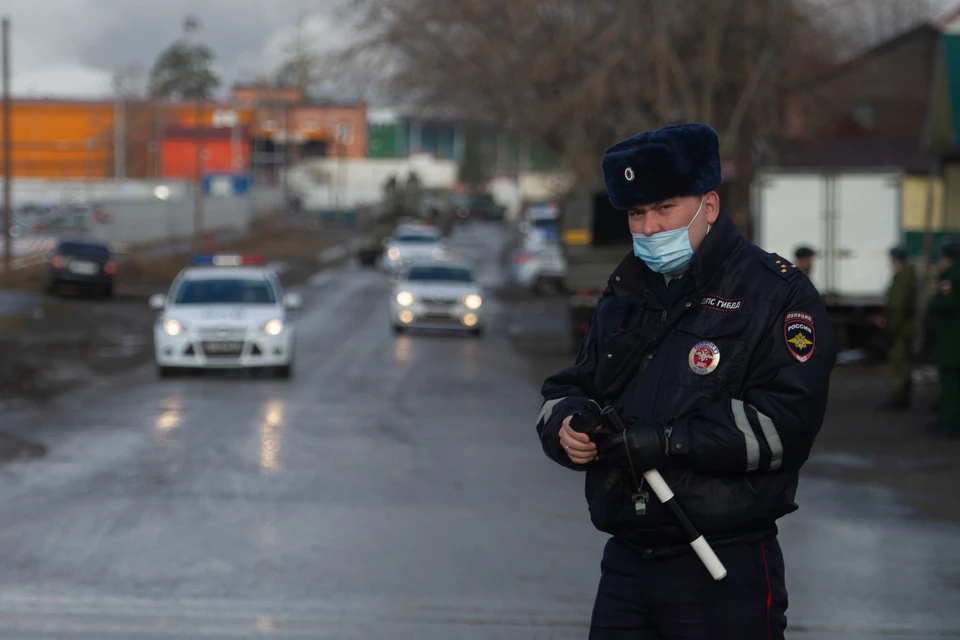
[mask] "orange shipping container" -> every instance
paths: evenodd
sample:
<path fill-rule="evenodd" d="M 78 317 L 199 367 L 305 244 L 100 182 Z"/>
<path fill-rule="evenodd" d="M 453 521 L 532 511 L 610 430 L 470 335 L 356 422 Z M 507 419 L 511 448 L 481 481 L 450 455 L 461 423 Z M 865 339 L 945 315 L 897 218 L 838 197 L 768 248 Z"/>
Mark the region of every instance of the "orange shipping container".
<path fill-rule="evenodd" d="M 11 165 L 14 177 L 79 178 L 107 178 L 115 176 L 114 135 L 115 106 L 112 100 L 96 101 L 81 101 L 42 99 L 20 99 L 12 101 L 11 119 L 12 143 Z M 196 105 L 191 103 L 149 102 L 129 101 L 123 105 L 125 135 L 126 171 L 127 177 L 155 177 L 158 172 L 158 137 L 163 139 L 165 130 L 193 127 L 196 120 Z M 220 126 L 211 135 L 211 158 L 221 153 L 212 149 L 220 143 L 213 143 L 213 135 L 228 134 L 232 125 L 242 127 L 252 123 L 252 110 L 213 102 L 203 104 L 202 119 L 208 125 Z"/>
<path fill-rule="evenodd" d="M 113 108 L 111 103 L 50 100 L 17 100 L 12 102 L 11 118 L 12 140 L 11 168 L 14 177 L 84 177 L 95 178 L 113 175 L 112 131 L 113 119 Z"/>

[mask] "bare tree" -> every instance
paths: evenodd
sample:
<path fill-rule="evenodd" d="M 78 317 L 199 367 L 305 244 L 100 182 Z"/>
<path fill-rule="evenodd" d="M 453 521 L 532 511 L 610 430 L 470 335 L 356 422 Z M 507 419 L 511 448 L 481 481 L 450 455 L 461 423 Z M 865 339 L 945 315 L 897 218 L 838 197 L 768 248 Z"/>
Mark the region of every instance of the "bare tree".
<path fill-rule="evenodd" d="M 346 54 L 384 71 L 385 87 L 396 102 L 424 109 L 446 108 L 469 120 L 492 123 L 543 143 L 558 153 L 582 184 L 595 184 L 599 177 L 599 159 L 605 147 L 640 130 L 677 121 L 700 121 L 713 125 L 722 135 L 724 156 L 736 162 L 739 189 L 734 189 L 732 207 L 744 215 L 757 142 L 780 134 L 779 102 L 783 89 L 806 71 L 810 61 L 834 54 L 826 51 L 817 7 L 806 0 L 484 0 L 352 0 L 351 7 L 360 39 Z"/>

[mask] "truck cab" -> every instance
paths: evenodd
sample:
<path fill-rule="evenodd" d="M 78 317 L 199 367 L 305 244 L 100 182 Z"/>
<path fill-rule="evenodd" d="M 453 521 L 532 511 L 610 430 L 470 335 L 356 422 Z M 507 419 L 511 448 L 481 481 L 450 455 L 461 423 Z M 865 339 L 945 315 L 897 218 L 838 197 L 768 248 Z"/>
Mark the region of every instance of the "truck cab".
<path fill-rule="evenodd" d="M 571 352 L 577 350 L 586 334 L 593 313 L 612 272 L 630 251 L 632 240 L 625 213 L 614 208 L 603 188 L 572 190 L 560 203 L 560 233 L 566 265 L 567 306 L 569 319 Z"/>

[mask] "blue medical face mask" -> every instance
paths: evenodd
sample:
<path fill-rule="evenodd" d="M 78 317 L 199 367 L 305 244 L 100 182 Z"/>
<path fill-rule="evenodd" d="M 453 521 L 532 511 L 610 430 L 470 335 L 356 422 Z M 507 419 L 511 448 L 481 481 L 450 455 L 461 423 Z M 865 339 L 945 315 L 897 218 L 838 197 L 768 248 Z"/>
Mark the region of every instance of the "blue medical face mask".
<path fill-rule="evenodd" d="M 703 203 L 703 198 L 694 217 L 687 226 L 673 230 L 657 233 L 651 235 L 633 234 L 634 254 L 645 262 L 650 269 L 655 272 L 668 274 L 683 271 L 688 267 L 694 253 L 690 240 L 688 230 L 701 211 Z"/>

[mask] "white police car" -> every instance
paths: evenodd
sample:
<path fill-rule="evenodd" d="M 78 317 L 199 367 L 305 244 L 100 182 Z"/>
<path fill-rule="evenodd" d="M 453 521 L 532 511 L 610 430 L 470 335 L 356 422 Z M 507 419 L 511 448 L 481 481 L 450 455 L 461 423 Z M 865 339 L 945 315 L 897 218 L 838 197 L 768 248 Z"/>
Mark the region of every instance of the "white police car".
<path fill-rule="evenodd" d="M 295 331 L 287 310 L 300 308 L 302 301 L 298 294 L 284 294 L 279 281 L 273 271 L 264 267 L 262 257 L 246 255 L 210 254 L 193 257 L 191 266 L 181 271 L 172 284 L 168 295 L 158 294 L 150 298 L 150 306 L 159 311 L 154 330 L 155 355 L 159 376 L 166 377 L 182 369 L 213 368 L 271 368 L 278 377 L 289 377 L 294 360 Z"/>
<path fill-rule="evenodd" d="M 390 318 L 395 333 L 400 333 L 409 327 L 467 330 L 474 335 L 480 335 L 483 327 L 483 302 L 480 288 L 476 283 L 472 272 L 468 264 L 456 262 L 426 261 L 413 263 L 400 277 L 391 294 L 390 307 Z"/>

